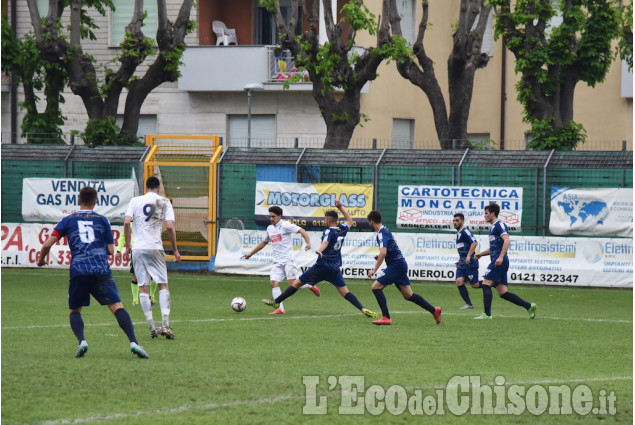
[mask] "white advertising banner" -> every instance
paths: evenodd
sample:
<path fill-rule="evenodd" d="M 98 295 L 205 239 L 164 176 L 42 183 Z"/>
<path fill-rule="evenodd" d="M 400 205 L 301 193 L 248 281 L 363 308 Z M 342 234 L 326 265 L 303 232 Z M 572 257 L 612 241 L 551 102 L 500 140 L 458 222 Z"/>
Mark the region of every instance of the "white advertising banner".
<path fill-rule="evenodd" d="M 509 252 L 510 266 L 508 278 L 511 283 L 530 283 L 552 285 L 577 286 L 633 287 L 633 271 L 632 240 L 627 239 L 512 236 Z M 395 238 L 409 266 L 409 275 L 412 280 L 444 281 L 451 282 L 455 280 L 455 263 L 458 259 L 454 234 L 417 234 L 393 233 Z M 273 260 L 271 243 L 248 260 L 240 259 L 266 237 L 266 231 L 221 229 L 215 265 L 217 272 L 240 274 L 269 275 Z M 374 232 L 352 232 L 347 235 L 342 246 L 343 274 L 345 278 L 367 278 L 366 273 L 374 267 L 375 261 L 373 257 L 378 253 Z M 307 252 L 303 250 L 303 238 L 298 234 L 293 239 L 298 268 L 303 271 L 315 263 L 316 255 L 313 250 Z M 479 245 L 477 252 L 489 248 L 488 235 L 476 235 Z M 313 247 L 319 247 L 321 232 L 308 232 Z M 484 274 L 490 261 L 488 256 L 480 260 L 480 278 Z"/>
<path fill-rule="evenodd" d="M 483 218 L 484 207 L 495 202 L 501 207 L 499 219 L 505 223 L 511 232 L 519 232 L 521 227 L 523 187 L 483 187 L 406 185 L 399 186 L 397 218 L 396 223 L 399 228 L 415 228 L 454 231 L 453 222 L 454 213 L 462 213 L 465 217 L 465 225 L 473 231 L 483 231 L 489 229 L 489 225 Z"/>
<path fill-rule="evenodd" d="M 551 233 L 561 235 L 572 234 L 594 236 L 610 236 L 633 237 L 633 189 L 576 189 L 561 187 L 552 187 L 551 198 L 551 211 L 549 227 Z"/>
<path fill-rule="evenodd" d="M 86 186 L 94 187 L 98 193 L 95 212 L 104 215 L 112 222 L 123 222 L 129 202 L 137 194 L 137 183 L 135 179 L 94 180 L 78 179 L 35 178 L 23 178 L 22 213 L 24 221 L 51 222 L 57 222 L 66 216 L 78 210 L 79 206 L 78 198 L 80 189 Z"/>
<path fill-rule="evenodd" d="M 2 267 L 36 267 L 42 245 L 55 228 L 55 224 L 23 223 L 24 224 L 2 223 L 1 228 L 1 241 L 2 253 L 0 258 Z M 62 238 L 57 244 L 53 245 L 48 256 L 48 265 L 43 267 L 69 269 L 71 258 L 71 252 L 66 238 Z M 110 267 L 114 270 L 129 270 L 129 261 L 116 261 L 114 256 L 109 256 Z M 111 226 L 116 248 L 119 237 L 123 231 L 123 226 Z"/>
<path fill-rule="evenodd" d="M 270 223 L 268 207 L 277 206 L 282 207 L 284 218 L 299 226 L 320 227 L 325 227 L 324 216 L 325 211 L 336 209 L 334 200 L 340 200 L 353 220 L 353 227 L 368 228 L 368 223 L 366 217 L 372 209 L 373 201 L 373 185 L 365 184 L 312 183 L 267 182 L 257 181 L 256 186 L 255 223 L 267 227 Z"/>

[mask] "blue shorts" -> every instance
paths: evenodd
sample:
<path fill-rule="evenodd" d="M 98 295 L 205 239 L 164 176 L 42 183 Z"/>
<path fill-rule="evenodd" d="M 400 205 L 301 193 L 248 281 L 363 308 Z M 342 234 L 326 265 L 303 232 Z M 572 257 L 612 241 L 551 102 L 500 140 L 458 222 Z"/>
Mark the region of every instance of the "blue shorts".
<path fill-rule="evenodd" d="M 74 309 L 90 305 L 90 294 L 102 305 L 106 305 L 119 302 L 121 301 L 115 281 L 111 273 L 107 275 L 87 274 L 80 274 L 75 276 L 71 276 L 69 283 L 68 297 L 69 309 Z"/>
<path fill-rule="evenodd" d="M 470 265 L 459 265 L 456 272 L 456 279 L 463 277 L 469 282 L 473 284 L 479 282 L 479 269 L 477 264 L 476 266 Z"/>
<path fill-rule="evenodd" d="M 307 283 L 311 285 L 314 285 L 323 280 L 327 281 L 336 287 L 344 287 L 346 285 L 339 267 L 336 268 L 326 267 L 315 264 L 303 273 L 298 279 L 303 283 Z"/>
<path fill-rule="evenodd" d="M 488 266 L 487 270 L 483 277 L 484 279 L 492 281 L 494 289 L 498 284 L 508 285 L 507 274 L 509 267 L 509 261 L 506 256 L 502 263 L 499 267 L 495 267 L 495 260 L 491 261 L 491 262 Z"/>
<path fill-rule="evenodd" d="M 406 261 L 398 261 L 400 262 L 393 263 L 387 266 L 387 268 L 383 271 L 383 275 L 376 279 L 379 283 L 385 286 L 389 285 L 394 283 L 398 288 L 401 285 L 406 285 L 410 286 L 410 283 L 408 275 L 408 267 Z"/>

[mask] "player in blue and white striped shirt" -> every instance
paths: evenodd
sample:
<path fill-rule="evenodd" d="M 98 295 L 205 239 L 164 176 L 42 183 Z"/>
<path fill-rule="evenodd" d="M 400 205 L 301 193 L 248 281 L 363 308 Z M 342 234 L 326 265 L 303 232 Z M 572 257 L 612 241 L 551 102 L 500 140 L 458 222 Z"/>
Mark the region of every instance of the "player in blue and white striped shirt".
<path fill-rule="evenodd" d="M 499 220 L 500 205 L 493 203 L 484 208 L 484 217 L 486 221 L 492 225 L 489 232 L 489 236 L 490 248 L 483 251 L 476 255 L 476 260 L 483 256 L 491 255 L 491 261 L 483 280 L 481 286 L 483 290 L 484 308 L 484 313 L 474 319 L 491 319 L 492 287 L 495 287 L 500 297 L 526 309 L 531 319 L 535 317 L 536 304 L 527 302 L 515 294 L 508 291 L 507 273 L 509 266 L 509 260 L 507 254 L 510 242 L 506 224 Z"/>
<path fill-rule="evenodd" d="M 75 357 L 83 357 L 89 348 L 84 336 L 84 323 L 81 315 L 82 307 L 90 305 L 90 294 L 102 305 L 107 305 L 116 318 L 119 325 L 129 338 L 131 352 L 142 358 L 148 358 L 147 354 L 137 342 L 131 318 L 122 305 L 117 288 L 108 263 L 108 255 L 114 255 L 114 242 L 110 224 L 107 218 L 93 211 L 97 200 L 97 191 L 91 187 L 83 187 L 79 194 L 79 202 L 80 210 L 62 219 L 42 247 L 37 265 L 44 266 L 47 262 L 46 258 L 52 246 L 66 235 L 72 256 L 70 267 L 70 276 L 68 298 L 71 327 L 79 342 Z"/>
<path fill-rule="evenodd" d="M 478 274 L 479 270 L 479 264 L 474 255 L 478 243 L 476 239 L 469 229 L 464 226 L 464 215 L 461 213 L 455 213 L 453 219 L 453 225 L 457 231 L 456 246 L 459 256 L 459 260 L 455 263 L 457 268 L 456 277 L 456 283 L 461 296 L 466 304 L 460 309 L 472 309 L 474 308 L 470 299 L 468 291 L 465 285 L 466 279 L 475 289 L 480 287 Z"/>
<path fill-rule="evenodd" d="M 305 284 L 315 285 L 324 279 L 337 288 L 339 293 L 348 301 L 368 317 L 377 318 L 377 314 L 363 307 L 355 295 L 349 291 L 343 278 L 340 267 L 342 266 L 341 249 L 343 241 L 353 221 L 339 200 L 335 200 L 335 204 L 346 220 L 346 224 L 337 225 L 338 216 L 337 211 L 331 210 L 325 212 L 325 220 L 327 228 L 323 233 L 321 246 L 315 251 L 318 256 L 316 263 L 291 284 L 282 294 L 274 299 L 263 299 L 262 302 L 277 309 L 279 304 L 292 295 Z"/>

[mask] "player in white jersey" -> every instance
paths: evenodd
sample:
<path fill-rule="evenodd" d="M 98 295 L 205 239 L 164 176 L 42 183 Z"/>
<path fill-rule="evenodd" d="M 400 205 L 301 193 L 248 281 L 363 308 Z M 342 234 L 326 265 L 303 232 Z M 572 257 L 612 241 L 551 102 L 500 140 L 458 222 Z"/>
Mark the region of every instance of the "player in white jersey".
<path fill-rule="evenodd" d="M 169 339 L 174 339 L 174 335 L 169 325 L 169 320 L 171 301 L 168 285 L 167 271 L 161 234 L 164 220 L 169 238 L 171 242 L 176 262 L 181 262 L 181 257 L 177 247 L 174 211 L 169 199 L 159 195 L 160 180 L 154 176 L 147 179 L 146 184 L 146 194 L 132 199 L 128 207 L 124 221 L 125 249 L 124 255 L 128 256 L 131 249 L 139 288 L 139 300 L 153 338 L 160 334 Z M 159 290 L 159 301 L 162 317 L 162 326 L 158 330 L 152 316 L 152 308 L 149 293 L 150 278 L 157 283 Z M 131 238 L 131 221 L 134 235 L 133 247 L 130 246 Z"/>
<path fill-rule="evenodd" d="M 242 256 L 241 258 L 248 259 L 263 248 L 271 241 L 274 253 L 274 263 L 270 275 L 272 294 L 274 299 L 281 295 L 280 282 L 286 277 L 288 282 L 292 282 L 298 277 L 297 268 L 293 246 L 292 235 L 299 232 L 303 237 L 306 243 L 305 248 L 308 252 L 311 248 L 310 240 L 307 233 L 304 229 L 285 220 L 282 220 L 283 210 L 277 206 L 273 206 L 269 208 L 269 213 L 271 224 L 267 228 L 267 237 L 261 242 L 249 253 Z M 306 284 L 301 288 L 310 288 L 316 296 L 320 296 L 320 292 L 317 286 L 313 286 Z M 273 312 L 268 314 L 286 314 L 282 302 L 279 307 Z"/>

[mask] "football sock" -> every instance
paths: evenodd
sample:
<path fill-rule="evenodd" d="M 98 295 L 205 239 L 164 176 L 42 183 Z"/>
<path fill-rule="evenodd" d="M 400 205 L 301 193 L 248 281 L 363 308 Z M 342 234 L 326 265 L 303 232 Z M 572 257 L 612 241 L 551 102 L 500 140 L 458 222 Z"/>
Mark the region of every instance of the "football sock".
<path fill-rule="evenodd" d="M 374 289 L 372 290 L 377 300 L 379 306 L 381 310 L 383 316 L 387 318 L 390 318 L 389 310 L 388 309 L 386 299 L 382 289 Z"/>
<path fill-rule="evenodd" d="M 350 302 L 353 305 L 360 310 L 364 309 L 363 308 L 363 305 L 361 304 L 357 298 L 352 292 L 348 292 L 345 296 L 344 298 Z"/>
<path fill-rule="evenodd" d="M 84 323 L 80 312 L 71 312 L 70 315 L 70 322 L 71 328 L 80 343 L 84 340 Z"/>
<path fill-rule="evenodd" d="M 433 306 L 421 296 L 415 293 L 413 293 L 413 295 L 407 300 L 414 303 L 426 310 L 432 314 L 434 314 L 435 310 L 434 306 Z"/>
<path fill-rule="evenodd" d="M 311 285 L 307 284 L 302 285 L 299 289 L 310 289 L 311 287 Z"/>
<path fill-rule="evenodd" d="M 150 295 L 153 299 L 155 297 L 156 291 L 158 287 L 158 286 L 152 279 L 150 282 Z"/>
<path fill-rule="evenodd" d="M 463 284 L 457 287 L 459 291 L 461 296 L 465 302 L 467 304 L 472 305 L 467 288 L 465 284 Z"/>
<path fill-rule="evenodd" d="M 481 288 L 482 286 L 482 281 L 478 281 L 476 285 L 478 285 L 474 288 Z"/>
<path fill-rule="evenodd" d="M 486 315 L 491 316 L 492 293 L 492 290 L 490 286 L 485 285 L 481 285 L 482 287 L 483 293 L 484 307 L 484 311 Z"/>
<path fill-rule="evenodd" d="M 117 320 L 119 325 L 128 337 L 130 342 L 137 343 L 133 325 L 130 317 L 127 311 L 123 308 L 119 308 L 114 314 Z"/>
<path fill-rule="evenodd" d="M 297 292 L 297 289 L 291 285 L 289 285 L 287 289 L 281 295 L 274 299 L 276 303 L 281 303 L 286 299 L 291 296 L 296 292 Z"/>
<path fill-rule="evenodd" d="M 280 287 L 276 287 L 272 288 L 272 295 L 274 299 L 275 299 L 281 295 L 282 293 Z M 282 303 L 280 303 L 279 308 L 280 310 L 284 312 L 285 311 Z"/>
<path fill-rule="evenodd" d="M 169 320 L 171 301 L 170 293 L 168 289 L 164 289 L 159 291 L 159 300 L 162 317 L 162 323 L 164 327 L 169 327 Z"/>
<path fill-rule="evenodd" d="M 133 300 L 133 302 L 138 302 L 139 300 L 139 291 L 137 282 L 133 281 L 131 283 L 131 288 Z"/>
<path fill-rule="evenodd" d="M 523 307 L 528 310 L 531 306 L 531 304 L 527 302 L 515 294 L 510 292 L 507 292 L 500 296 L 502 298 L 519 306 Z"/>
<path fill-rule="evenodd" d="M 156 326 L 153 319 L 151 302 L 150 301 L 150 297 L 148 293 L 140 293 L 139 296 L 140 300 L 140 304 L 150 328 L 152 330 L 156 328 Z"/>

